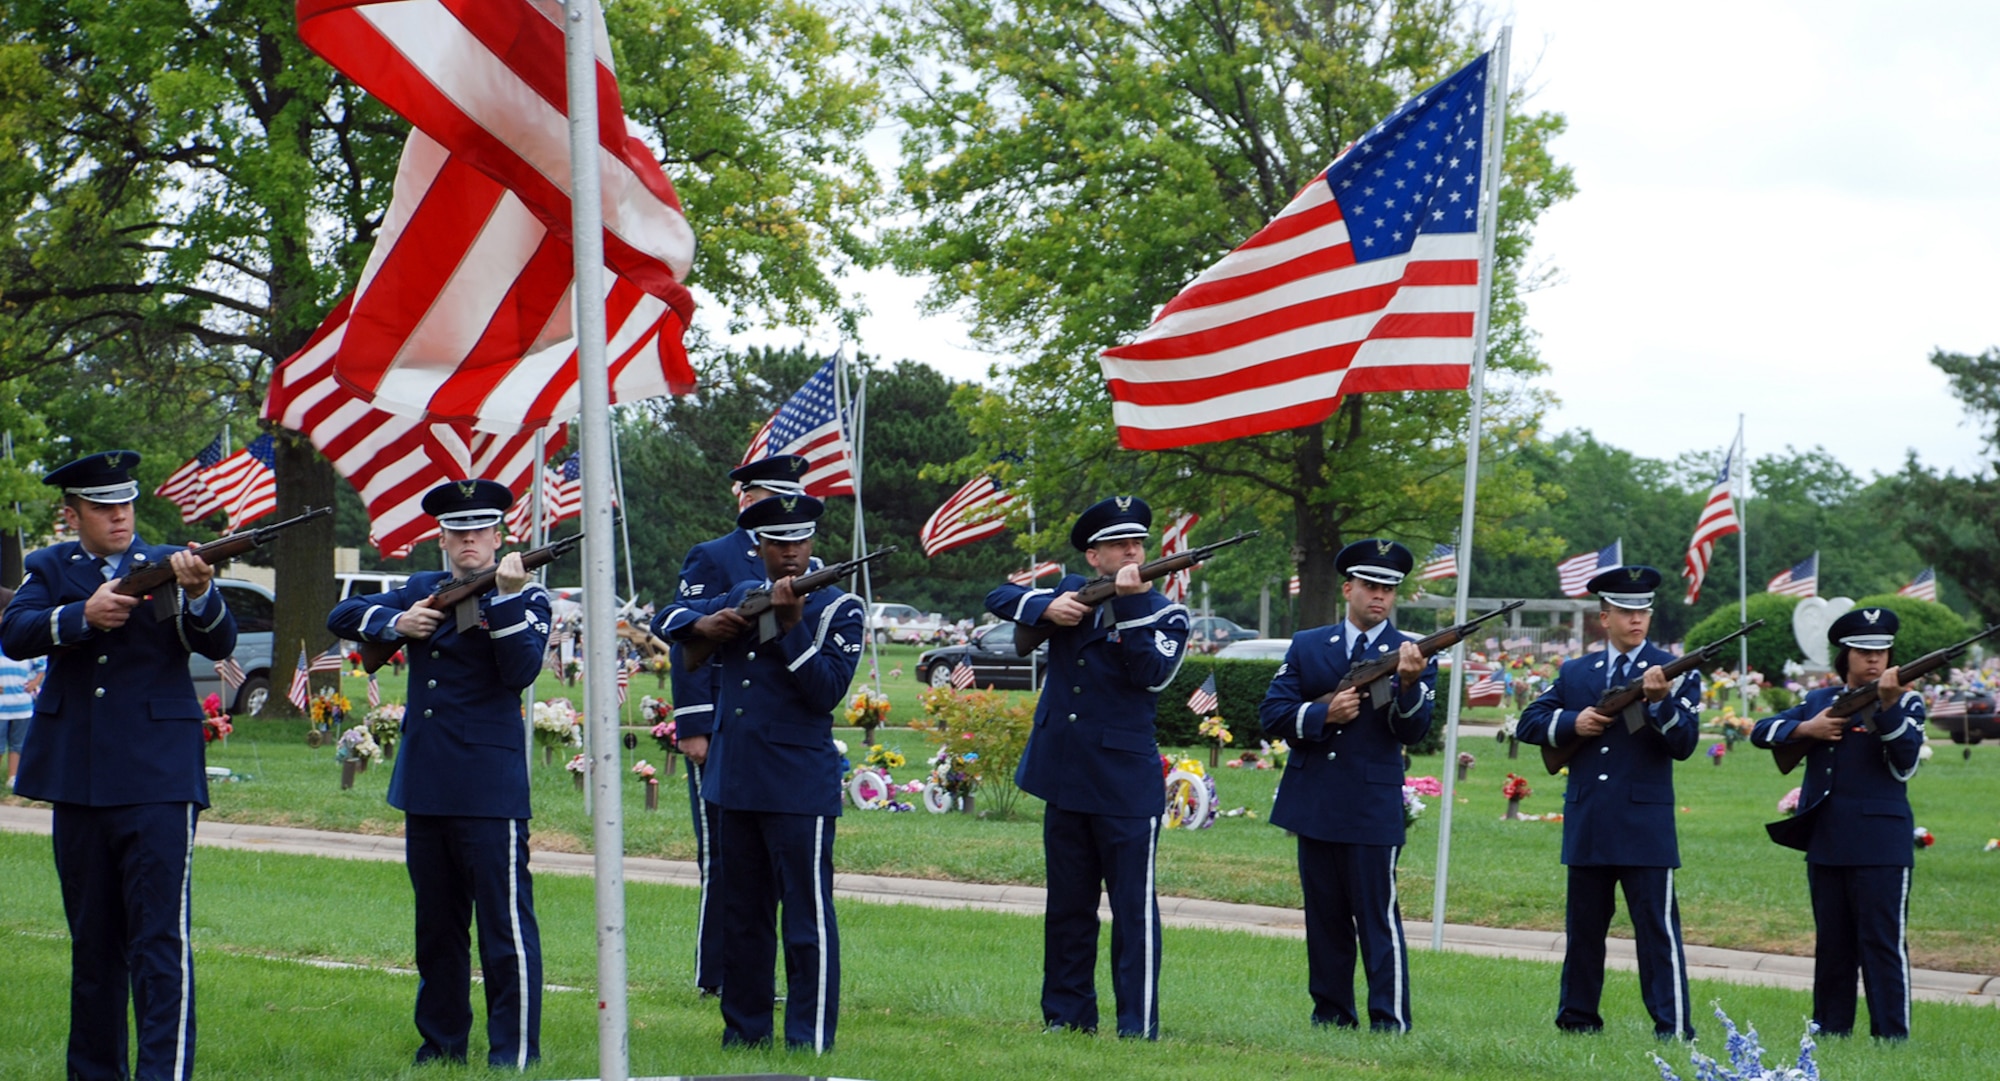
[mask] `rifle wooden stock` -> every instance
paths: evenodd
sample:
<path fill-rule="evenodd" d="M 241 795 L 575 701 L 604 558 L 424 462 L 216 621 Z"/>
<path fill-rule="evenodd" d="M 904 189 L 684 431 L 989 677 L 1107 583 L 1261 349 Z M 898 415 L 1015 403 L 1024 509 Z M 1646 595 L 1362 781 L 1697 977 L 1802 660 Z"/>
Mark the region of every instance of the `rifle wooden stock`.
<path fill-rule="evenodd" d="M 1848 732 L 1867 733 L 1879 702 L 1878 679 L 1864 685 L 1843 691 L 1825 711 L 1836 719 L 1855 719 Z M 1931 652 L 1897 668 L 1904 685 L 1910 685 L 1944 667 L 1975 643 L 2000 632 L 2000 624 L 1993 624 L 1979 633 L 1957 643 Z M 1771 748 L 1774 758 L 1782 774 L 1788 774 L 1798 766 L 1820 740 L 1795 739 Z"/>
<path fill-rule="evenodd" d="M 267 543 L 279 532 L 332 512 L 331 506 L 308 510 L 294 518 L 270 525 L 229 535 L 190 550 L 197 556 L 212 566 L 229 560 Z M 175 610 L 174 592 L 166 589 L 177 578 L 170 564 L 163 561 L 129 573 L 118 580 L 112 592 L 129 597 L 151 597 L 156 621 L 171 618 Z"/>
<path fill-rule="evenodd" d="M 792 578 L 792 590 L 796 595 L 803 596 L 857 573 L 864 565 L 898 551 L 897 546 L 887 546 L 860 557 L 824 567 L 820 570 Z M 732 610 L 747 620 L 763 621 L 772 609 L 771 591 L 762 587 L 748 591 L 742 603 Z M 681 642 L 681 667 L 689 672 L 707 663 L 718 643 L 701 638 L 692 638 Z M 775 626 L 772 633 L 761 640 L 775 638 Z"/>
<path fill-rule="evenodd" d="M 1388 677 L 1398 668 L 1398 654 L 1390 654 L 1366 662 L 1351 670 L 1333 693 L 1338 693 L 1352 687 L 1360 687 L 1367 693 L 1370 705 L 1378 709 L 1385 707 L 1389 699 Z M 1419 640 L 1415 645 L 1426 659 L 1455 646 L 1480 625 L 1523 606 L 1525 601 L 1517 600 L 1486 614 L 1436 632 Z"/>
<path fill-rule="evenodd" d="M 469 577 L 442 581 L 431 594 L 415 606 L 453 612 L 457 629 L 463 634 L 478 623 L 477 599 L 493 587 L 497 574 L 497 565 Z M 580 532 L 522 554 L 523 569 L 532 571 L 548 564 L 566 553 L 583 539 L 584 533 Z M 387 663 L 404 644 L 403 638 L 389 641 L 363 641 L 358 644 L 364 670 L 371 674 Z"/>
<path fill-rule="evenodd" d="M 1225 540 L 1155 559 L 1138 566 L 1140 581 L 1152 581 L 1193 567 L 1205 561 L 1216 551 L 1259 536 L 1261 531 L 1254 530 L 1238 534 Z M 1055 634 L 1058 625 L 1018 625 L 1014 636 L 1017 656 L 1026 656 Z M 1087 583 L 1073 594 L 1078 601 L 1090 607 L 1095 607 L 1112 598 L 1116 592 L 1115 576 L 1102 575 Z"/>
<path fill-rule="evenodd" d="M 1629 732 L 1635 732 L 1644 725 L 1644 692 L 1642 676 L 1605 692 L 1593 707 L 1601 714 L 1621 718 Z M 1766 621 L 1759 619 L 1741 627 L 1730 634 L 1659 668 L 1670 681 L 1713 660 L 1722 646 L 1760 627 Z M 1586 740 L 1580 737 L 1564 747 L 1541 746 L 1541 754 L 1548 774 L 1556 774 L 1573 758 Z"/>

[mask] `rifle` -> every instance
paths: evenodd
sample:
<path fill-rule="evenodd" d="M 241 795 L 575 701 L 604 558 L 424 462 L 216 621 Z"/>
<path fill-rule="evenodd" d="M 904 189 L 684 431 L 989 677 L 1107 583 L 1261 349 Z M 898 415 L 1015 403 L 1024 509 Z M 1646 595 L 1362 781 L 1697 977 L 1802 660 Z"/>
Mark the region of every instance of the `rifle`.
<path fill-rule="evenodd" d="M 1138 572 L 1141 581 L 1152 581 L 1193 567 L 1205 561 L 1215 552 L 1258 536 L 1261 531 L 1252 530 L 1212 544 L 1161 557 L 1139 565 Z M 1027 656 L 1056 633 L 1057 625 L 1019 625 L 1014 637 L 1017 656 Z M 1116 592 L 1115 575 L 1101 575 L 1074 592 L 1076 599 L 1087 606 L 1094 607 L 1110 599 Z"/>
<path fill-rule="evenodd" d="M 850 560 L 826 566 L 819 570 L 792 578 L 792 590 L 796 595 L 803 596 L 853 575 L 866 565 L 899 550 L 896 546 L 887 546 Z M 757 620 L 759 642 L 767 642 L 776 639 L 779 633 L 772 605 L 770 588 L 758 587 L 747 592 L 742 602 L 732 610 L 745 618 Z M 688 672 L 706 664 L 716 647 L 716 643 L 697 637 L 681 641 L 681 667 Z"/>
<path fill-rule="evenodd" d="M 229 560 L 268 543 L 278 532 L 332 512 L 331 506 L 308 510 L 297 517 L 268 526 L 232 534 L 192 549 L 193 554 L 212 566 Z M 129 597 L 144 597 L 150 594 L 156 622 L 172 618 L 175 613 L 175 592 L 164 588 L 175 580 L 175 573 L 169 563 L 159 562 L 129 573 L 118 580 L 112 592 Z"/>
<path fill-rule="evenodd" d="M 496 566 L 464 578 L 444 580 L 432 592 L 415 606 L 453 612 L 457 631 L 462 634 L 471 630 L 479 621 L 478 598 L 493 587 L 497 572 Z M 548 564 L 565 554 L 583 539 L 584 533 L 580 532 L 521 554 L 524 569 L 532 571 Z M 388 662 L 403 645 L 402 640 L 359 642 L 363 670 L 372 674 Z"/>
<path fill-rule="evenodd" d="M 1644 724 L 1644 701 L 1643 676 L 1605 692 L 1593 706 L 1599 713 L 1623 719 L 1627 732 L 1637 732 Z M 1661 670 L 1667 679 L 1672 680 L 1713 660 L 1722 646 L 1759 628 L 1766 621 L 1758 619 L 1729 634 L 1662 666 Z M 1571 760 L 1586 741 L 1580 738 L 1564 747 L 1542 746 L 1541 753 L 1545 767 L 1550 774 L 1556 774 Z"/>
<path fill-rule="evenodd" d="M 1825 711 L 1833 717 L 1843 719 L 1856 718 L 1849 731 L 1864 733 L 1870 732 L 1870 723 L 1879 702 L 1878 679 L 1861 686 L 1845 690 L 1836 697 Z M 1905 685 L 1912 684 L 1947 665 L 1974 644 L 2000 632 L 2000 624 L 1993 624 L 1971 637 L 1929 653 L 1898 667 L 1898 673 Z M 1771 747 L 1781 773 L 1790 773 L 1820 741 L 1812 739 L 1794 740 Z"/>
<path fill-rule="evenodd" d="M 1388 678 L 1398 668 L 1398 654 L 1392 653 L 1363 663 L 1352 669 L 1335 690 L 1336 694 L 1351 687 L 1359 687 L 1365 691 L 1370 705 L 1377 709 L 1385 707 L 1391 698 Z M 1441 651 L 1456 645 L 1482 624 L 1523 606 L 1525 601 L 1515 600 L 1497 610 L 1436 632 L 1419 640 L 1416 645 L 1426 659 Z"/>

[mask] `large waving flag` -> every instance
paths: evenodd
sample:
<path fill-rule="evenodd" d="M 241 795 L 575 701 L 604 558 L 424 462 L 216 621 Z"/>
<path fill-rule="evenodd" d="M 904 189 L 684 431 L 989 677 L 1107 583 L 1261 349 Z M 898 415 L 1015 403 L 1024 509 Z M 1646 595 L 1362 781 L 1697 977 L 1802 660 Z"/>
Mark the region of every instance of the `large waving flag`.
<path fill-rule="evenodd" d="M 830 358 L 764 423 L 747 448 L 741 464 L 780 454 L 802 455 L 809 461 L 804 480 L 806 493 L 822 499 L 832 495 L 852 495 L 854 491 L 852 457 L 846 424 L 836 408 L 835 380 L 837 358 Z"/>
<path fill-rule="evenodd" d="M 1935 602 L 1937 598 L 1937 582 L 1934 569 L 1927 567 L 1908 584 L 1898 590 L 1898 595 Z"/>
<path fill-rule="evenodd" d="M 919 541 L 925 556 L 931 557 L 1000 533 L 1006 528 L 1008 509 L 1017 498 L 990 476 L 982 474 L 963 485 L 932 514 L 920 530 Z"/>
<path fill-rule="evenodd" d="M 1575 598 L 1586 596 L 1589 592 L 1587 584 L 1590 579 L 1602 571 L 1622 566 L 1622 538 L 1603 549 L 1571 557 L 1557 564 L 1560 588 L 1564 596 Z"/>
<path fill-rule="evenodd" d="M 1244 437 L 1317 423 L 1334 413 L 1342 394 L 1372 391 L 1464 389 L 1469 383 L 1481 281 L 1478 216 L 1488 53 L 1403 105 L 1336 158 L 1268 225 L 1184 288 L 1132 343 L 1104 350 L 1101 361 L 1123 446 L 1154 450 Z"/>
<path fill-rule="evenodd" d="M 193 523 L 223 508 L 224 504 L 206 484 L 204 474 L 222 461 L 227 451 L 223 435 L 219 435 L 167 478 L 155 491 L 155 495 L 173 502 L 180 508 L 184 523 Z"/>
<path fill-rule="evenodd" d="M 1189 532 L 1200 519 L 1197 514 L 1185 513 L 1176 518 L 1162 533 L 1160 556 L 1164 558 L 1186 551 L 1189 547 L 1187 537 Z M 1191 590 L 1192 567 L 1166 576 L 1161 585 L 1161 591 L 1168 600 L 1185 604 Z"/>
<path fill-rule="evenodd" d="M 1683 575 L 1689 581 L 1684 603 L 1692 605 L 1698 600 L 1702 583 L 1709 568 L 1714 544 L 1718 538 L 1741 531 L 1741 524 L 1736 512 L 1734 498 L 1738 445 L 1732 444 L 1699 517 L 1686 554 Z"/>
<path fill-rule="evenodd" d="M 310 48 L 413 124 L 385 218 L 334 345 L 336 378 L 354 393 L 383 411 L 505 434 L 532 430 L 576 413 L 569 150 L 561 5 L 538 0 L 298 0 L 299 34 Z M 693 389 L 694 376 L 680 341 L 694 306 L 683 282 L 691 264 L 694 240 L 674 190 L 645 144 L 628 129 L 601 22 L 595 29 L 605 265 L 613 273 L 606 300 L 613 402 Z"/>
<path fill-rule="evenodd" d="M 1440 543 L 1435 545 L 1427 560 L 1417 570 L 1414 577 L 1419 581 L 1439 580 L 1456 577 L 1458 573 L 1456 546 L 1448 544 Z"/>
<path fill-rule="evenodd" d="M 1805 597 L 1817 596 L 1817 577 L 1819 553 L 1815 551 L 1813 555 L 1773 577 L 1767 584 L 1767 591 L 1775 594 Z"/>

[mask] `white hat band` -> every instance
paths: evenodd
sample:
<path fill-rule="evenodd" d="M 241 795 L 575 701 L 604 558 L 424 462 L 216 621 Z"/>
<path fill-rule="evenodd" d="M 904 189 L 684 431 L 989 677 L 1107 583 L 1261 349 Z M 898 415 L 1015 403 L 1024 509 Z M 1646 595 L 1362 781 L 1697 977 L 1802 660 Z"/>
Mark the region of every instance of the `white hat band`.
<path fill-rule="evenodd" d="M 816 523 L 807 522 L 803 523 L 786 523 L 754 528 L 748 530 L 760 540 L 769 540 L 781 542 L 794 542 L 806 540 L 814 536 L 816 532 Z"/>
<path fill-rule="evenodd" d="M 487 508 L 443 513 L 435 517 L 442 528 L 455 531 L 469 531 L 498 525 L 505 517 L 504 512 Z"/>
<path fill-rule="evenodd" d="M 1839 645 L 1864 650 L 1887 650 L 1892 648 L 1894 635 L 1890 634 L 1862 634 L 1852 635 L 1839 639 Z"/>
<path fill-rule="evenodd" d="M 1597 595 L 1604 601 L 1616 607 L 1634 610 L 1651 609 L 1654 604 L 1655 594 L 1651 592 L 1639 593 L 1623 593 L 1601 592 Z"/>
<path fill-rule="evenodd" d="M 1089 538 L 1089 544 L 1094 545 L 1103 541 L 1130 538 L 1145 538 L 1149 533 L 1149 527 L 1135 522 L 1121 522 L 1106 527 L 1092 534 Z"/>
<path fill-rule="evenodd" d="M 1357 578 L 1378 584 L 1390 586 L 1398 586 L 1405 577 L 1405 573 L 1392 568 L 1373 565 L 1357 565 L 1349 568 L 1347 573 L 1350 578 Z"/>
<path fill-rule="evenodd" d="M 132 502 L 136 499 L 139 489 L 136 481 L 128 480 L 116 484 L 84 487 L 67 487 L 63 489 L 66 494 L 76 496 L 92 502 L 107 504 L 119 504 Z"/>
<path fill-rule="evenodd" d="M 777 479 L 755 479 L 741 482 L 743 489 L 760 488 L 777 495 L 806 495 L 806 487 L 803 482 Z"/>

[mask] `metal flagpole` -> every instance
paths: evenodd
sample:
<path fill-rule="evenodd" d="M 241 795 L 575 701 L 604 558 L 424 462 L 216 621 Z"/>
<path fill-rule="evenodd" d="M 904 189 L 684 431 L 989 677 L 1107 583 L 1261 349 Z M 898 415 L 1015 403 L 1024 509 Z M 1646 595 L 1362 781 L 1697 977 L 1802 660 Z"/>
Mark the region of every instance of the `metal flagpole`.
<path fill-rule="evenodd" d="M 542 497 L 546 428 L 538 429 L 534 437 L 532 464 L 528 496 L 530 517 L 529 544 L 532 549 L 545 543 Z M 528 767 L 532 772 L 534 748 L 533 711 L 536 701 L 536 684 L 531 682 L 525 691 L 524 730 L 524 753 Z M 546 567 L 534 571 L 534 579 L 546 586 Z M 546 668 L 546 648 L 542 667 Z"/>
<path fill-rule="evenodd" d="M 1747 624 L 1747 491 L 1748 475 L 1747 450 L 1744 445 L 1744 414 L 1739 413 L 1739 430 L 1734 451 L 1739 458 L 1731 464 L 1731 481 L 1733 492 L 1741 492 L 1737 507 L 1739 547 L 1739 626 Z M 1742 704 L 1745 718 L 1749 717 L 1750 709 L 1747 691 L 1749 683 L 1748 640 L 1746 636 L 1739 639 L 1739 700 Z"/>
<path fill-rule="evenodd" d="M 610 432 L 610 443 L 616 500 L 615 515 L 619 528 L 624 558 L 625 574 L 627 582 L 627 598 L 617 611 L 624 613 L 628 608 L 636 610 L 637 595 L 629 532 L 629 504 L 627 504 L 617 428 L 613 425 Z"/>
<path fill-rule="evenodd" d="M 595 0 L 565 0 L 567 105 L 569 118 L 572 220 L 579 401 L 582 421 L 583 574 L 586 660 L 585 704 L 590 730 L 591 786 L 594 790 L 593 832 L 598 964 L 600 1081 L 627 1081 L 629 1069 L 626 932 L 622 861 L 623 835 L 615 686 L 601 675 L 612 672 L 615 661 L 613 598 L 615 587 L 611 489 L 600 481 L 612 475 L 606 333 L 596 47 L 603 25 Z"/>
<path fill-rule="evenodd" d="M 850 434 L 855 512 L 854 543 L 854 558 L 858 558 L 868 551 L 862 496 L 862 478 L 864 458 L 867 383 L 865 375 L 856 379 L 857 388 L 852 399 L 853 409 Z M 873 681 L 877 693 L 882 693 L 879 644 L 871 630 L 867 635 Z M 873 612 L 871 567 L 864 564 L 861 569 L 861 585 L 865 611 Z"/>
<path fill-rule="evenodd" d="M 1511 26 L 1501 28 L 1488 67 L 1485 159 L 1483 166 L 1484 199 L 1480 216 L 1482 285 L 1475 324 L 1470 389 L 1470 418 L 1457 563 L 1455 623 L 1467 621 L 1480 445 L 1482 434 L 1483 384 L 1491 304 L 1492 282 L 1507 98 L 1506 88 Z M 1431 949 L 1443 949 L 1451 832 L 1455 799 L 1457 739 L 1464 686 L 1466 645 L 1462 641 L 1453 647 L 1444 744 L 1445 768 L 1441 769 L 1442 796 L 1431 927 Z"/>

